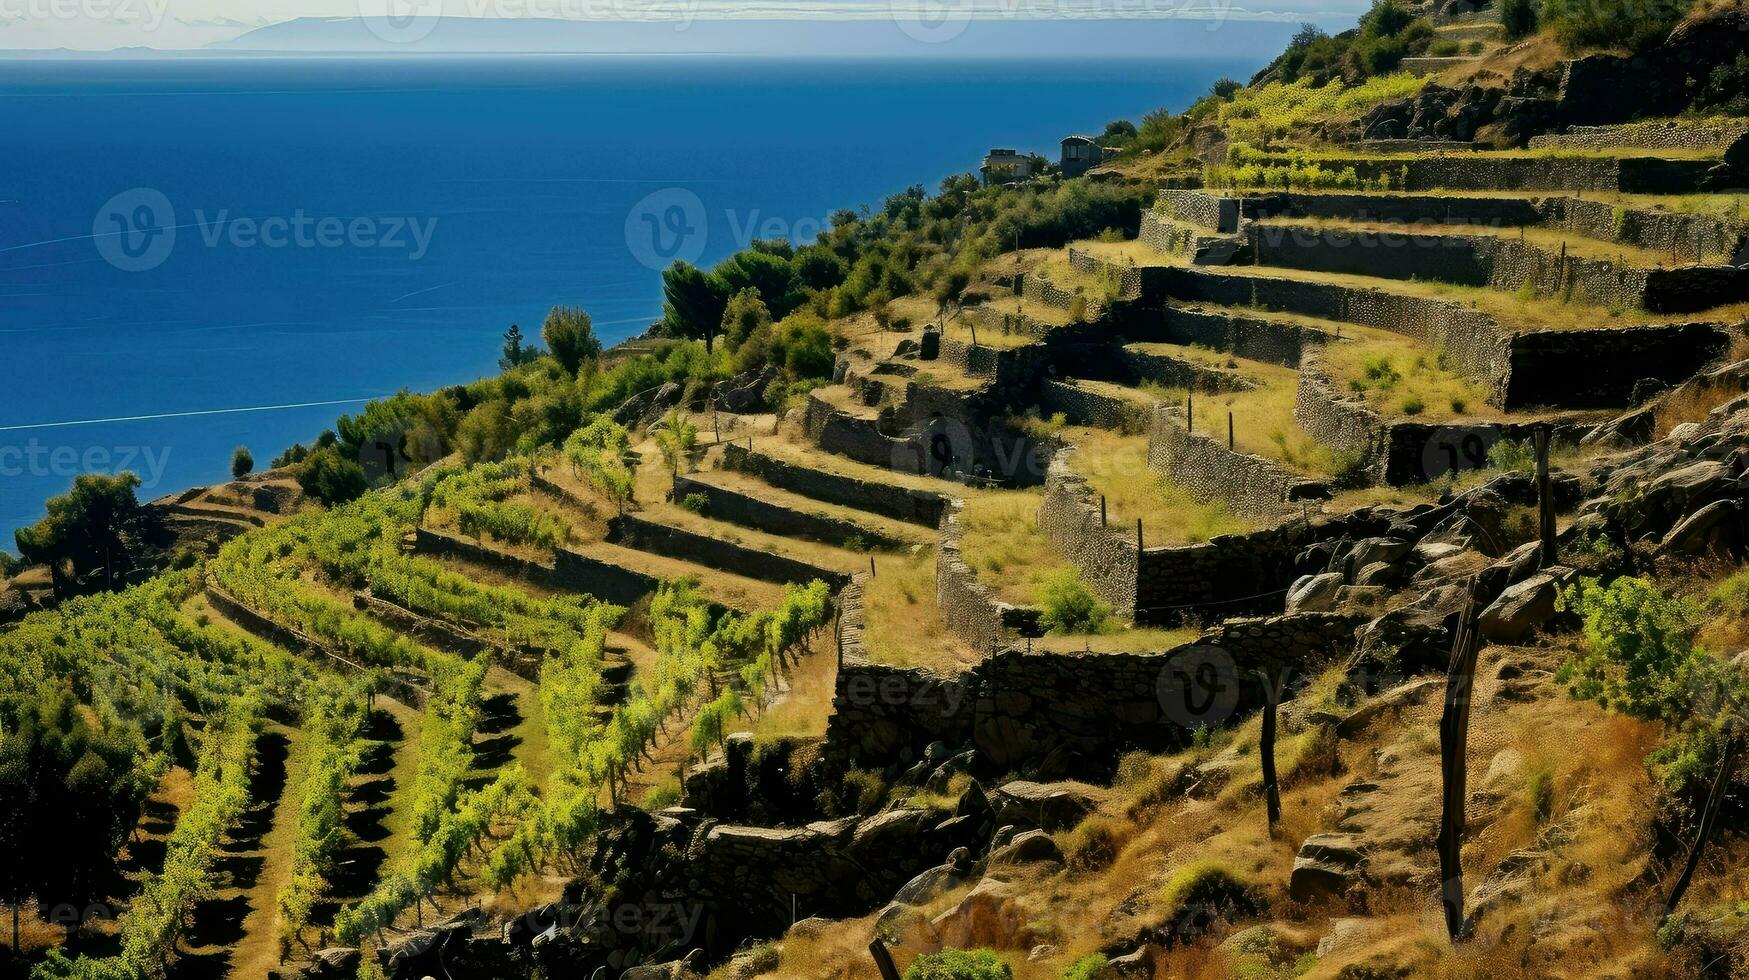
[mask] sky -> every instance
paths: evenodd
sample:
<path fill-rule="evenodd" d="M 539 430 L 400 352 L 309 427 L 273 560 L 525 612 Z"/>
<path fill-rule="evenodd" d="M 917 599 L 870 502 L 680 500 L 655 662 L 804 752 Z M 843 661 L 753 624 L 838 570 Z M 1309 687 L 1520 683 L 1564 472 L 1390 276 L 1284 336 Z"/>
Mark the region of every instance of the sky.
<path fill-rule="evenodd" d="M 201 49 L 231 42 L 253 30 L 301 18 L 363 18 L 390 34 L 412 32 L 435 17 L 666 22 L 680 29 L 696 21 L 735 20 L 798 21 L 892 21 L 905 33 L 938 34 L 962 22 L 987 20 L 1030 21 L 1166 19 L 1346 23 L 1359 16 L 1368 0 L 0 0 L 0 51 L 105 51 L 137 47 L 172 51 Z"/>

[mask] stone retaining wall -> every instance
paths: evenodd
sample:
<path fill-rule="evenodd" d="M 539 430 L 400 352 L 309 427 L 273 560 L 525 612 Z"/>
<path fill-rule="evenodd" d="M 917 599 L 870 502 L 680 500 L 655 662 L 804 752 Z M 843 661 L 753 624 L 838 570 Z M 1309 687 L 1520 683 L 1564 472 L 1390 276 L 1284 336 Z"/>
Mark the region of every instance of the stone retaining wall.
<path fill-rule="evenodd" d="M 1176 407 L 1158 406 L 1153 413 L 1147 453 L 1148 468 L 1162 474 L 1198 500 L 1223 502 L 1236 515 L 1257 519 L 1278 519 L 1290 510 L 1290 502 L 1328 498 L 1328 486 L 1293 473 L 1274 461 L 1229 449 L 1223 440 L 1185 430 L 1183 412 Z"/>
<path fill-rule="evenodd" d="M 933 528 L 939 526 L 949 500 L 945 494 L 808 468 L 757 452 L 739 444 L 726 444 L 722 460 L 724 468 L 746 473 L 773 485 L 800 495 Z"/>
<path fill-rule="evenodd" d="M 804 585 L 815 579 L 824 580 L 835 591 L 848 581 L 848 573 L 818 566 L 802 560 L 739 544 L 704 534 L 630 515 L 610 519 L 609 542 L 763 581 Z"/>
<path fill-rule="evenodd" d="M 1174 269 L 1173 293 L 1180 298 L 1234 306 L 1257 305 L 1318 317 L 1356 323 L 1401 333 L 1432 349 L 1442 349 L 1453 367 L 1490 391 L 1489 402 L 1506 410 L 1551 405 L 1578 409 L 1626 406 L 1638 381 L 1649 378 L 1668 384 L 1680 382 L 1720 354 L 1729 343 L 1723 330 L 1707 323 L 1530 331 L 1507 331 L 1489 316 L 1455 302 L 1328 283 L 1313 283 L 1222 273 L 1216 270 Z"/>
<path fill-rule="evenodd" d="M 1738 266 L 1749 259 L 1742 255 L 1747 234 L 1742 224 L 1710 216 L 1653 209 L 1626 209 L 1595 201 L 1564 198 L 1549 202 L 1547 224 L 1598 240 L 1629 245 L 1675 256 L 1686 262 L 1725 262 Z"/>
<path fill-rule="evenodd" d="M 1076 566 L 1088 587 L 1111 605 L 1119 616 L 1134 619 L 1137 604 L 1138 550 L 1133 533 L 1128 529 L 1108 529 L 1101 520 L 1097 498 L 1085 479 L 1060 460 L 1053 461 L 1048 474 L 1037 524 L 1039 530 L 1065 559 Z"/>
<path fill-rule="evenodd" d="M 864 527 L 850 519 L 795 509 L 735 489 L 701 481 L 683 474 L 675 482 L 676 499 L 697 495 L 705 499 L 704 513 L 709 517 L 783 536 L 804 538 L 840 546 L 856 538 L 874 548 L 896 548 L 902 546 L 904 542 Z"/>
<path fill-rule="evenodd" d="M 1019 638 L 1042 635 L 1040 624 L 1041 610 L 1035 607 L 1017 606 L 998 598 L 994 589 L 979 580 L 975 571 L 964 561 L 961 549 L 962 530 L 956 502 L 944 518 L 937 554 L 937 606 L 946 627 L 975 651 L 1011 646 Z"/>
<path fill-rule="evenodd" d="M 1377 478 L 1385 442 L 1385 424 L 1383 418 L 1362 400 L 1350 397 L 1323 370 L 1318 356 L 1312 355 L 1302 361 L 1298 376 L 1294 413 L 1295 422 L 1318 442 L 1338 452 L 1362 460 L 1365 468 Z"/>
<path fill-rule="evenodd" d="M 1233 313 L 1208 311 L 1179 307 L 1168 307 L 1164 313 L 1167 341 L 1176 344 L 1204 346 L 1248 359 L 1294 368 L 1298 366 L 1304 349 L 1309 345 L 1321 345 L 1330 339 L 1323 331 L 1290 323 Z"/>
<path fill-rule="evenodd" d="M 311 657 L 321 658 L 332 668 L 348 675 L 366 670 L 367 666 L 344 657 L 301 631 L 278 622 L 260 613 L 217 585 L 208 583 L 203 593 L 206 600 L 225 617 L 250 634 L 288 651 Z M 397 667 L 379 672 L 379 681 L 385 694 L 417 710 L 423 710 L 427 691 Z"/>
<path fill-rule="evenodd" d="M 1240 203 L 1245 217 L 1252 219 L 1287 218 L 1325 218 L 1398 224 L 1464 224 L 1496 227 L 1539 224 L 1544 218 L 1539 201 L 1529 198 L 1502 197 L 1498 198 L 1406 193 L 1388 195 L 1271 193 L 1244 197 Z"/>
<path fill-rule="evenodd" d="M 1335 169 L 1353 168 L 1362 180 L 1373 182 L 1388 178 L 1393 189 L 1420 192 L 1440 190 L 1487 191 L 1508 187 L 1524 190 L 1575 191 L 1619 191 L 1623 193 L 1682 194 L 1698 192 L 1707 186 L 1708 172 L 1717 162 L 1708 160 L 1674 160 L 1652 157 L 1535 156 L 1513 157 L 1488 157 L 1459 153 L 1411 158 L 1334 158 L 1322 161 L 1324 166 Z M 1285 163 L 1287 158 L 1265 158 L 1262 163 Z"/>
<path fill-rule="evenodd" d="M 1158 194 L 1156 208 L 1172 218 L 1224 234 L 1233 234 L 1239 230 L 1240 212 L 1240 200 L 1195 190 L 1163 189 Z M 1146 213 L 1143 227 L 1146 228 Z"/>
<path fill-rule="evenodd" d="M 999 300 L 988 303 L 965 307 L 961 311 L 961 316 L 976 320 L 980 331 L 1005 336 L 1016 335 L 1042 339 L 1053 332 L 1062 329 L 1061 325 L 1038 319 L 1021 312 L 1005 312 Z"/>
<path fill-rule="evenodd" d="M 1610 125 L 1568 127 L 1564 133 L 1533 136 L 1528 144 L 1532 148 L 1609 149 L 1619 147 L 1640 147 L 1649 149 L 1704 150 L 1722 149 L 1749 132 L 1749 121 L 1734 119 L 1719 119 L 1702 123 L 1677 120 L 1656 120 Z"/>
<path fill-rule="evenodd" d="M 1041 411 L 1047 416 L 1062 413 L 1071 425 L 1082 425 L 1125 432 L 1145 432 L 1152 414 L 1145 406 L 1121 397 L 1103 394 L 1071 381 L 1048 380 L 1042 383 L 1039 402 Z"/>
<path fill-rule="evenodd" d="M 657 590 L 662 583 L 658 577 L 614 565 L 563 547 L 555 549 L 552 579 L 556 585 L 569 590 L 588 593 L 605 602 L 629 607 Z"/>
<path fill-rule="evenodd" d="M 1214 394 L 1253 390 L 1256 386 L 1236 369 L 1213 367 L 1200 361 L 1160 352 L 1126 346 L 1118 351 L 1118 363 L 1131 380 L 1138 382 L 1150 381 L 1171 388 L 1182 388 L 1198 392 Z"/>

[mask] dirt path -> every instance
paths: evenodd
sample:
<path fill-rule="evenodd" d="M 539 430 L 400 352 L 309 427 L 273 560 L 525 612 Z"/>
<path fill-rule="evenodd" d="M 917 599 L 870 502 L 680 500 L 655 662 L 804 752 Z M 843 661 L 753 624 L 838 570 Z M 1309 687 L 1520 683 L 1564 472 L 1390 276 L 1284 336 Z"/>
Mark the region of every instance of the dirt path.
<path fill-rule="evenodd" d="M 260 855 L 264 858 L 255 886 L 244 895 L 250 911 L 242 924 L 244 936 L 232 953 L 232 966 L 229 976 L 235 980 L 256 980 L 264 977 L 279 964 L 280 915 L 277 902 L 279 893 L 291 876 L 303 787 L 308 765 L 308 741 L 301 731 L 290 733 L 291 743 L 285 765 L 284 788 L 271 816 L 271 826 L 259 844 Z"/>
<path fill-rule="evenodd" d="M 488 699 L 509 697 L 511 701 L 505 707 L 514 714 L 515 722 L 501 732 L 500 738 L 506 739 L 509 750 L 508 761 L 520 762 L 537 792 L 545 785 L 552 768 L 552 761 L 548 750 L 547 729 L 537 685 L 520 676 L 498 667 L 492 667 L 485 681 Z"/>
<path fill-rule="evenodd" d="M 290 764 L 301 742 L 301 732 L 275 724 L 264 731 L 258 744 L 256 769 L 249 786 L 250 806 L 227 835 L 211 867 L 216 887 L 210 896 L 195 906 L 192 925 L 181 943 L 182 953 L 167 974 L 173 980 L 204 980 L 208 978 L 252 978 L 265 976 L 266 966 L 277 962 L 277 945 L 273 930 L 275 884 L 268 873 L 269 861 L 290 855 L 274 855 L 273 831 L 295 819 L 294 784 Z M 243 972 L 253 966 L 258 972 Z"/>

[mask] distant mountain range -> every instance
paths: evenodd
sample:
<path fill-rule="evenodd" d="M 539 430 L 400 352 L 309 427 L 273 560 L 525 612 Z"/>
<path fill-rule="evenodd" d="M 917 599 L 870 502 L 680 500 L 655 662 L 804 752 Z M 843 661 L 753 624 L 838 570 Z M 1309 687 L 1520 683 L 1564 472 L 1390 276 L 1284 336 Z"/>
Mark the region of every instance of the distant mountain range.
<path fill-rule="evenodd" d="M 880 18 L 820 20 L 748 19 L 703 19 L 687 21 L 595 21 L 442 17 L 396 24 L 363 18 L 301 18 L 249 31 L 233 39 L 207 45 L 205 52 L 231 55 L 584 53 L 589 54 L 711 54 L 843 57 L 1017 57 L 1080 56 L 1180 58 L 1206 55 L 1217 41 L 1223 55 L 1255 50 L 1261 57 L 1279 49 L 1296 25 L 1279 22 L 1172 19 L 1119 20 L 1113 19 L 1060 20 L 982 19 L 936 23 L 907 21 L 890 15 Z"/>

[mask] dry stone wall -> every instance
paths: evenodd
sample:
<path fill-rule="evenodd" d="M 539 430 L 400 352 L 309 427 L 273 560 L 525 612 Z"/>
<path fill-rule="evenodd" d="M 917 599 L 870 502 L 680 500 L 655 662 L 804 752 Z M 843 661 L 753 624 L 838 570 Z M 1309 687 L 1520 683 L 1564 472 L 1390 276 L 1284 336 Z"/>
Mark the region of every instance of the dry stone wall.
<path fill-rule="evenodd" d="M 611 542 L 764 581 L 805 585 L 815 579 L 823 580 L 835 590 L 848 581 L 848 573 L 819 566 L 797 559 L 631 515 L 615 517 L 609 522 Z"/>
<path fill-rule="evenodd" d="M 800 466 L 737 444 L 724 445 L 722 464 L 725 468 L 749 474 L 790 492 L 831 503 L 857 508 L 899 520 L 931 527 L 938 527 L 950 499 L 945 494 Z"/>
<path fill-rule="evenodd" d="M 1151 412 L 1144 404 L 1123 397 L 1101 393 L 1074 381 L 1045 380 L 1041 385 L 1039 407 L 1045 415 L 1063 414 L 1069 423 L 1127 432 L 1145 432 L 1150 424 Z"/>
<path fill-rule="evenodd" d="M 1322 331 L 1291 323 L 1234 313 L 1209 311 L 1180 307 L 1168 307 L 1164 313 L 1166 339 L 1169 343 L 1204 346 L 1251 360 L 1297 368 L 1305 347 L 1327 342 L 1328 336 Z"/>
<path fill-rule="evenodd" d="M 1608 125 L 1568 127 L 1564 133 L 1539 135 L 1530 140 L 1530 148 L 1605 149 L 1624 147 L 1670 150 L 1708 150 L 1721 149 L 1749 132 L 1749 121 L 1738 119 L 1720 119 L 1699 123 L 1672 119 Z"/>
<path fill-rule="evenodd" d="M 1743 253 L 1747 235 L 1743 224 L 1709 216 L 1654 209 L 1625 209 L 1601 202 L 1565 198 L 1550 202 L 1548 224 L 1586 237 L 1666 253 L 1685 261 L 1702 262 L 1724 262 L 1739 266 L 1749 259 Z"/>
<path fill-rule="evenodd" d="M 1164 475 L 1199 501 L 1223 501 L 1233 513 L 1244 517 L 1262 519 L 1279 518 L 1289 511 L 1291 502 L 1329 497 L 1327 485 L 1291 472 L 1272 460 L 1236 451 L 1208 435 L 1186 431 L 1183 412 L 1175 407 L 1161 406 L 1153 411 L 1147 454 L 1149 468 Z"/>
<path fill-rule="evenodd" d="M 678 500 L 697 495 L 705 501 L 704 512 L 709 517 L 785 536 L 804 538 L 842 546 L 853 539 L 878 548 L 897 548 L 904 543 L 871 530 L 853 520 L 794 508 L 763 499 L 756 495 L 681 475 L 675 482 L 675 494 Z"/>
<path fill-rule="evenodd" d="M 1156 207 L 1171 218 L 1224 234 L 1234 234 L 1240 229 L 1241 200 L 1235 198 L 1219 196 L 1196 190 L 1164 189 L 1159 192 Z M 1148 216 L 1144 215 L 1144 227 Z"/>
<path fill-rule="evenodd" d="M 937 605 L 945 626 L 975 651 L 1009 646 L 1019 638 L 1042 635 L 1040 624 L 1041 611 L 1034 607 L 1014 605 L 999 598 L 994 589 L 979 580 L 975 571 L 965 562 L 961 549 L 962 528 L 957 501 L 944 518 L 937 554 Z"/>

